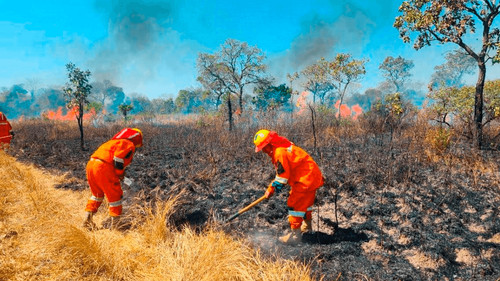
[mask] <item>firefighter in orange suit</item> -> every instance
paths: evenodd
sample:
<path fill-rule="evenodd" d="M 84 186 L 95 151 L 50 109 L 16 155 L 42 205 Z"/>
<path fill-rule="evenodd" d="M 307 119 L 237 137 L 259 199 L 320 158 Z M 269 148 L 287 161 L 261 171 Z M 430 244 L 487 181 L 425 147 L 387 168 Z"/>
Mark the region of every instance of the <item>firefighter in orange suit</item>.
<path fill-rule="evenodd" d="M 122 199 L 123 193 L 120 182 L 124 177 L 125 173 L 125 169 L 131 162 L 137 147 L 143 146 L 143 136 L 141 131 L 136 128 L 125 128 L 119 132 L 110 140 L 100 146 L 91 156 L 86 168 L 86 174 L 92 195 L 88 201 L 85 209 L 87 216 L 83 226 L 90 229 L 96 227 L 91 218 L 97 211 L 105 196 L 108 201 L 112 227 L 116 227 L 119 217 L 122 213 Z"/>
<path fill-rule="evenodd" d="M 14 137 L 14 133 L 12 130 L 11 124 L 9 122 L 4 113 L 0 112 L 0 149 L 2 149 L 6 150 L 10 147 L 10 143 L 13 137 Z"/>
<path fill-rule="evenodd" d="M 302 233 L 312 231 L 312 207 L 314 203 L 317 189 L 323 185 L 323 176 L 318 166 L 308 153 L 285 138 L 273 131 L 265 130 L 259 130 L 254 137 L 255 151 L 257 152 L 261 150 L 270 157 L 276 171 L 276 178 L 268 185 L 265 195 L 267 198 L 271 197 L 274 193 L 282 190 L 287 184 L 291 186 L 287 203 L 289 211 L 288 219 L 290 224 L 291 232 L 279 238 L 279 241 L 286 244 L 296 244 L 302 241 Z"/>

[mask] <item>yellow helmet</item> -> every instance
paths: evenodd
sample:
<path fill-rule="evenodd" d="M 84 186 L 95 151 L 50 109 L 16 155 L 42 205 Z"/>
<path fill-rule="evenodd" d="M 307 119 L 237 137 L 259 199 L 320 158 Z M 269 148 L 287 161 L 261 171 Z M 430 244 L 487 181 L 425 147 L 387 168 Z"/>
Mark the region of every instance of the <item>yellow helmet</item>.
<path fill-rule="evenodd" d="M 264 130 L 259 130 L 255 135 L 253 140 L 256 147 L 255 150 L 255 152 L 259 152 L 261 150 L 267 145 L 269 144 L 272 139 L 272 132 L 268 130 L 262 129 Z"/>
<path fill-rule="evenodd" d="M 133 141 L 136 147 L 142 147 L 143 143 L 143 134 L 141 130 L 137 128 L 133 128 L 131 129 L 139 133 L 139 135 L 134 137 Z"/>

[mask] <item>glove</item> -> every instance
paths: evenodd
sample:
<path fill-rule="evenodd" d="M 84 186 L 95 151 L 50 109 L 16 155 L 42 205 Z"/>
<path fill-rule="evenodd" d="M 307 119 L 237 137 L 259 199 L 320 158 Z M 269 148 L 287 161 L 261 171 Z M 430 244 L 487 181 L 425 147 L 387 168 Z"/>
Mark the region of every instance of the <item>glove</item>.
<path fill-rule="evenodd" d="M 267 199 L 268 199 L 273 195 L 275 191 L 275 186 L 274 188 L 271 184 L 267 189 L 265 193 L 266 200 Z"/>
<path fill-rule="evenodd" d="M 10 131 L 11 139 L 13 139 L 15 135 L 16 134 L 12 131 Z"/>
<path fill-rule="evenodd" d="M 284 187 L 285 185 L 279 182 L 275 181 L 273 181 L 271 185 L 275 188 L 276 192 L 277 193 L 281 192 L 281 191 Z"/>

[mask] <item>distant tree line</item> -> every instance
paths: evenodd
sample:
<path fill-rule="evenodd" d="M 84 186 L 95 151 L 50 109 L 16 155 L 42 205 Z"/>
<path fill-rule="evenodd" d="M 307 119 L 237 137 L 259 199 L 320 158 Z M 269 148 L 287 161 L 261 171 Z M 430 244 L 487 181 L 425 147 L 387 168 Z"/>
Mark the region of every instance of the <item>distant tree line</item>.
<path fill-rule="evenodd" d="M 426 99 L 430 101 L 427 106 L 432 112 L 431 119 L 441 126 L 454 127 L 458 122 L 468 128 L 475 147 L 482 148 L 482 128 L 500 117 L 499 81 L 485 81 L 487 62 L 495 63 L 500 62 L 500 31 L 494 21 L 500 11 L 500 5 L 494 1 L 423 1 L 407 0 L 399 8 L 401 15 L 395 19 L 394 27 L 398 29 L 404 42 L 411 42 L 410 35 L 415 34 L 414 46 L 417 50 L 434 42 L 456 44 L 458 49 L 445 54 L 445 63 L 437 66 L 428 84 L 428 92 L 412 81 L 413 61 L 399 56 L 387 56 L 378 67 L 385 80 L 361 93 L 361 81 L 366 73 L 365 66 L 367 59 L 354 57 L 347 53 L 338 53 L 329 58 L 319 57 L 315 62 L 287 74 L 288 83 L 276 82 L 276 78 L 267 73 L 266 56 L 258 47 L 229 38 L 214 53 L 199 53 L 197 63 L 199 88 L 179 90 L 176 97 L 161 97 L 152 99 L 140 94 L 125 94 L 122 88 L 108 80 L 91 82 L 88 86 L 88 96 L 78 109 L 85 110 L 92 108 L 109 120 L 115 120 L 121 116 L 138 115 L 150 117 L 160 114 L 195 114 L 216 112 L 224 114 L 230 131 L 234 126 L 234 116 L 244 114 L 247 110 L 264 111 L 288 111 L 293 113 L 297 108 L 296 102 L 303 97 L 301 90 L 311 94 L 307 102 L 310 108 L 319 108 L 323 112 L 335 113 L 336 118 L 343 117 L 340 113 L 343 104 L 358 104 L 366 112 L 382 116 L 393 125 L 416 106 L 423 106 Z M 0 93 L 0 109 L 11 118 L 40 116 L 46 111 L 68 106 L 68 89 L 47 88 L 37 89 L 35 80 L 25 84 L 2 89 Z M 465 43 L 464 34 L 474 32 L 477 27 L 482 29 L 478 36 L 482 44 L 477 51 Z M 464 75 L 479 74 L 475 86 L 464 85 Z M 69 93 L 76 94 L 81 85 L 72 80 L 72 89 Z"/>

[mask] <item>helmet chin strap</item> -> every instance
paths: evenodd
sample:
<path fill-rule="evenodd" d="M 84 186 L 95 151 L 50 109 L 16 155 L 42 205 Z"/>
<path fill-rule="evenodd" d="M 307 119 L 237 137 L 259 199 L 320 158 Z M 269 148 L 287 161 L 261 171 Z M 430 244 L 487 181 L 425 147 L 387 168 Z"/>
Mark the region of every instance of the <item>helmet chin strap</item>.
<path fill-rule="evenodd" d="M 267 145 L 261 150 L 269 156 L 272 157 L 274 150 L 272 145 L 270 144 Z"/>

